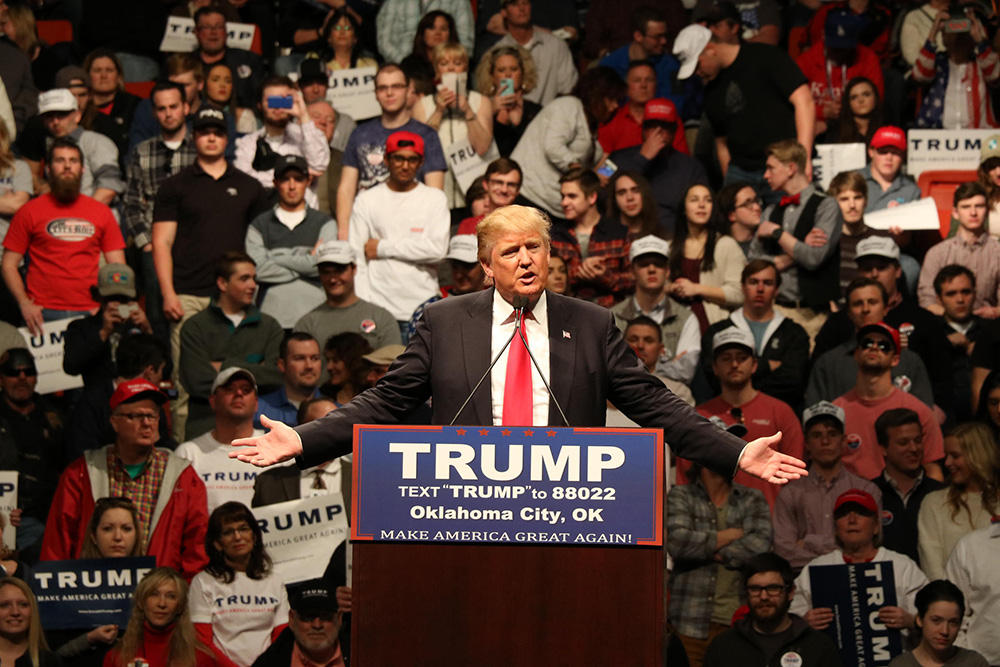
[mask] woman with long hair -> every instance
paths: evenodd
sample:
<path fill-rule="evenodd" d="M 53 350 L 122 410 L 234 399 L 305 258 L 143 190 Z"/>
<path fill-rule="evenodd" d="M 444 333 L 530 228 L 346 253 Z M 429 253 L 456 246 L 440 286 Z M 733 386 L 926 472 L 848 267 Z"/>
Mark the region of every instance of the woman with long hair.
<path fill-rule="evenodd" d="M 360 47 L 360 24 L 355 14 L 345 6 L 332 11 L 325 21 L 320 30 L 320 36 L 325 46 L 320 56 L 329 71 L 362 67 L 377 67 L 377 61 L 372 55 Z"/>
<path fill-rule="evenodd" d="M 411 53 L 401 60 L 400 66 L 413 83 L 415 93 L 419 95 L 433 95 L 435 91 L 434 86 L 435 72 L 433 50 L 439 45 L 458 41 L 459 37 L 454 19 L 450 14 L 439 10 L 428 11 L 420 20 L 415 31 Z"/>
<path fill-rule="evenodd" d="M 578 81 L 573 95 L 559 97 L 545 105 L 527 128 L 511 155 L 523 169 L 522 196 L 552 216 L 560 219 L 562 214 L 559 178 L 573 167 L 591 169 L 601 165 L 605 157 L 603 150 L 597 142 L 597 127 L 611 118 L 618 106 L 618 101 L 625 93 L 625 85 L 613 69 L 606 67 L 595 67 L 583 73 Z"/>
<path fill-rule="evenodd" d="M 341 407 L 354 398 L 360 390 L 354 379 L 359 373 L 363 365 L 362 356 L 370 353 L 374 350 L 364 337 L 354 332 L 343 332 L 330 337 L 323 348 L 327 363 L 326 367 L 329 377 L 328 382 L 320 387 L 321 393 L 335 400 L 337 407 Z"/>
<path fill-rule="evenodd" d="M 843 91 L 840 113 L 836 121 L 825 133 L 827 143 L 863 143 L 867 146 L 876 130 L 883 125 L 883 107 L 881 98 L 877 88 L 872 81 L 865 77 L 856 77 L 849 80 Z"/>
<path fill-rule="evenodd" d="M 982 143 L 980 162 L 977 172 L 977 180 L 986 189 L 988 202 L 988 229 L 991 235 L 1000 237 L 1000 133 L 986 138 Z"/>
<path fill-rule="evenodd" d="M 119 151 L 119 162 L 123 165 L 128 154 L 128 135 L 140 98 L 125 91 L 124 86 L 124 71 L 122 65 L 114 51 L 104 48 L 99 48 L 90 52 L 84 60 L 83 67 L 90 80 L 90 100 L 86 109 L 82 110 L 81 126 L 107 136 L 115 143 Z"/>
<path fill-rule="evenodd" d="M 200 640 L 207 645 L 212 646 L 228 660 L 241 667 L 250 667 L 288 623 L 288 604 L 284 584 L 273 572 L 271 560 L 264 549 L 261 529 L 249 508 L 241 503 L 230 501 L 217 507 L 209 518 L 205 541 L 209 562 L 204 571 L 196 575 L 191 584 L 190 601 L 191 619 Z"/>
<path fill-rule="evenodd" d="M 500 155 L 505 158 L 511 154 L 525 130 L 541 109 L 541 105 L 523 97 L 537 85 L 537 73 L 534 61 L 529 52 L 519 46 L 500 46 L 490 50 L 481 59 L 474 73 L 475 90 L 490 99 L 494 115 L 494 135 Z"/>
<path fill-rule="evenodd" d="M 33 191 L 31 172 L 27 163 L 15 156 L 12 150 L 11 136 L 6 124 L 0 121 L 0 242 L 5 237 L 11 218 L 29 199 Z"/>
<path fill-rule="evenodd" d="M 736 182 L 725 185 L 718 193 L 717 202 L 723 224 L 728 227 L 728 232 L 746 254 L 762 218 L 763 204 L 762 200 L 752 185 L 744 182 Z"/>
<path fill-rule="evenodd" d="M 130 499 L 122 497 L 105 497 L 97 500 L 87 528 L 80 554 L 80 559 L 103 559 L 141 556 L 143 542 L 141 525 L 136 507 Z M 85 667 L 101 665 L 104 657 L 118 636 L 118 626 L 111 624 L 96 627 L 82 634 L 74 631 L 49 631 L 48 636 L 51 645 L 58 646 L 55 653 L 75 666 Z"/>
<path fill-rule="evenodd" d="M 435 46 L 432 53 L 437 89 L 433 95 L 424 95 L 412 108 L 413 119 L 428 125 L 437 131 L 443 148 L 467 139 L 475 152 L 481 157 L 485 156 L 493 144 L 493 128 L 492 109 L 489 99 L 473 90 L 467 90 L 463 83 L 459 83 L 456 90 L 441 84 L 447 74 L 457 74 L 460 82 L 464 82 L 468 75 L 469 56 L 463 45 L 457 42 L 449 42 Z M 449 169 L 445 182 L 445 191 L 450 209 L 459 208 L 465 205 L 464 196 L 453 174 Z"/>
<path fill-rule="evenodd" d="M 49 650 L 43 633 L 36 599 L 29 586 L 19 578 L 3 577 L 0 581 L 0 664 L 5 665 L 40 667 L 59 667 L 63 662 Z"/>
<path fill-rule="evenodd" d="M 206 67 L 206 73 L 203 92 L 206 103 L 220 110 L 233 116 L 237 133 L 244 134 L 255 132 L 258 128 L 257 120 L 252 110 L 238 106 L 233 72 L 230 66 L 224 61 L 220 61 Z"/>
<path fill-rule="evenodd" d="M 985 378 L 980 388 L 978 406 L 976 418 L 990 427 L 996 441 L 1000 443 L 1000 370 L 993 370 Z"/>
<path fill-rule="evenodd" d="M 683 197 L 683 213 L 675 229 L 670 251 L 669 265 L 672 282 L 670 290 L 674 297 L 690 306 L 698 321 L 703 335 L 710 324 L 727 318 L 729 311 L 743 304 L 740 276 L 747 261 L 743 252 L 732 237 L 725 235 L 720 218 L 716 212 L 711 190 L 705 185 L 696 184 L 689 187 Z"/>
<path fill-rule="evenodd" d="M 1000 449 L 991 429 L 983 423 L 969 422 L 957 426 L 944 440 L 945 466 L 949 474 L 948 487 L 929 493 L 921 504 L 918 516 L 918 547 L 921 567 L 930 579 L 943 578 L 946 563 L 957 541 L 968 533 L 990 525 L 992 516 L 1000 513 Z"/>
<path fill-rule="evenodd" d="M 118 644 L 105 657 L 103 667 L 132 667 L 137 659 L 143 660 L 149 667 L 214 667 L 220 664 L 209 649 L 197 639 L 188 608 L 188 585 L 180 574 L 168 567 L 159 567 L 148 572 L 138 584 L 133 595 L 133 610 L 125 630 Z"/>
<path fill-rule="evenodd" d="M 663 236 L 659 223 L 657 204 L 653 198 L 649 183 L 640 173 L 628 170 L 619 170 L 610 179 L 607 187 L 608 195 L 608 206 L 607 217 L 612 220 L 616 220 L 627 228 L 629 242 L 648 235 Z"/>
<path fill-rule="evenodd" d="M 889 663 L 889 667 L 988 667 L 988 662 L 978 652 L 954 646 L 965 612 L 965 599 L 961 590 L 951 581 L 940 579 L 929 582 L 915 596 L 916 613 L 915 620 L 919 642 L 915 648 L 896 657 Z"/>

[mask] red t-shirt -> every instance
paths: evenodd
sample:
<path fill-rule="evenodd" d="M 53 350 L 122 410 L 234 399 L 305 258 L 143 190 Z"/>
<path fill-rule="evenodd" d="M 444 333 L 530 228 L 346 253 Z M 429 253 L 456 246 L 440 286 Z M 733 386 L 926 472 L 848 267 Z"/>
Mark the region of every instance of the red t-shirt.
<path fill-rule="evenodd" d="M 86 195 L 80 195 L 73 204 L 61 204 L 50 194 L 45 194 L 27 203 L 15 214 L 3 243 L 5 248 L 17 253 L 29 255 L 26 290 L 35 303 L 45 308 L 57 310 L 87 310 L 97 306 L 90 293 L 90 287 L 97 284 L 100 253 L 124 249 L 125 244 L 117 222 L 107 206 Z"/>
<path fill-rule="evenodd" d="M 478 223 L 486 216 L 484 215 L 477 216 L 473 216 L 466 218 L 461 221 L 455 235 L 475 234 Z"/>
<path fill-rule="evenodd" d="M 933 462 L 944 457 L 942 432 L 930 409 L 919 399 L 893 386 L 892 393 L 882 399 L 871 400 L 858 397 L 856 391 L 852 390 L 832 401 L 845 410 L 845 428 L 846 452 L 842 462 L 856 474 L 866 479 L 872 479 L 881 474 L 884 467 L 884 457 L 875 432 L 875 421 L 885 411 L 897 408 L 908 408 L 918 413 L 924 436 L 924 462 Z"/>
<path fill-rule="evenodd" d="M 802 459 L 804 448 L 804 440 L 800 423 L 792 408 L 782 401 L 759 391 L 752 400 L 740 407 L 743 421 L 748 433 L 743 437 L 749 441 L 762 437 L 774 435 L 778 431 L 782 431 L 782 438 L 777 448 L 781 452 Z M 732 414 L 733 407 L 719 396 L 696 407 L 697 412 L 708 419 L 716 415 L 728 425 L 736 424 L 739 420 Z M 759 489 L 764 495 L 772 509 L 780 487 L 740 471 L 733 481 L 747 487 Z M 687 483 L 686 471 L 690 468 L 690 462 L 679 457 L 676 462 L 677 474 L 677 484 Z"/>
<path fill-rule="evenodd" d="M 642 133 L 641 122 L 635 120 L 629 112 L 628 103 L 621 105 L 611 120 L 598 128 L 598 140 L 607 155 L 618 150 L 642 144 Z M 689 150 L 685 136 L 683 124 L 679 124 L 678 128 L 674 135 L 673 148 L 679 152 L 688 154 Z"/>

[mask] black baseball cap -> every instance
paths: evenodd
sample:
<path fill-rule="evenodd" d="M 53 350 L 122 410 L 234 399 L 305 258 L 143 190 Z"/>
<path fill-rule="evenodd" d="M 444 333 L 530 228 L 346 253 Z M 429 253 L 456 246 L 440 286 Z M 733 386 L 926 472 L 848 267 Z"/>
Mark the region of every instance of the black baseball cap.
<path fill-rule="evenodd" d="M 328 85 L 329 79 L 325 69 L 325 65 L 317 58 L 307 58 L 300 63 L 299 72 L 299 78 L 298 83 L 301 85 L 307 85 L 311 83 L 320 82 Z"/>
<path fill-rule="evenodd" d="M 277 159 L 274 169 L 274 177 L 279 178 L 285 174 L 288 170 L 297 170 L 308 177 L 309 173 L 308 165 L 306 161 L 303 157 L 296 155 L 280 155 Z"/>
<path fill-rule="evenodd" d="M 296 583 L 287 586 L 287 591 L 290 608 L 298 613 L 310 613 L 337 612 L 338 606 L 334 593 L 322 578 L 317 578 Z"/>
<path fill-rule="evenodd" d="M 224 112 L 218 109 L 206 107 L 199 110 L 192 122 L 192 127 L 195 132 L 212 127 L 215 128 L 221 128 L 223 131 L 228 132 L 228 128 Z"/>

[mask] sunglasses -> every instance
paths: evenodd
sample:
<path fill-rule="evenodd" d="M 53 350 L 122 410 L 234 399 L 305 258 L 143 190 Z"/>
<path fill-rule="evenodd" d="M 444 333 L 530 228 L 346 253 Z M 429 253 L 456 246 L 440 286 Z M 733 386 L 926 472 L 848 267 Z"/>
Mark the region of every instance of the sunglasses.
<path fill-rule="evenodd" d="M 734 407 L 730 409 L 730 415 L 736 420 L 738 424 L 745 425 L 745 420 L 744 415 L 742 409 L 738 407 Z"/>
<path fill-rule="evenodd" d="M 882 339 L 865 338 L 860 343 L 860 347 L 866 350 L 876 348 L 882 352 L 887 353 L 894 350 L 894 345 L 889 341 Z"/>

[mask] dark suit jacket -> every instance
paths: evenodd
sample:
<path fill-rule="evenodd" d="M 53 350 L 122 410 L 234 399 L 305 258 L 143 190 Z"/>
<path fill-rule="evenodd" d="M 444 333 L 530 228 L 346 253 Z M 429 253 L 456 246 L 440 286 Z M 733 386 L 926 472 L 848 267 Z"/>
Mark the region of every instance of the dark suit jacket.
<path fill-rule="evenodd" d="M 697 461 L 730 478 L 735 472 L 743 441 L 714 427 L 646 371 L 625 342 L 610 311 L 601 306 L 547 292 L 550 351 L 550 386 L 566 413 L 570 427 L 604 427 L 607 399 L 639 425 L 665 429 L 665 439 L 679 456 Z M 306 467 L 351 451 L 354 424 L 389 424 L 402 422 L 407 414 L 433 396 L 433 424 L 448 424 L 490 363 L 493 289 L 468 295 L 451 297 L 427 306 L 406 349 L 378 384 L 341 408 L 320 419 L 296 428 L 304 444 L 298 465 Z M 490 382 L 486 380 L 456 421 L 464 425 L 492 425 Z M 548 425 L 563 426 L 558 411 L 550 401 Z"/>
<path fill-rule="evenodd" d="M 302 496 L 300 482 L 303 471 L 296 466 L 281 466 L 263 471 L 256 479 L 254 486 L 254 493 L 251 506 L 256 507 L 279 503 L 298 499 Z M 341 462 L 341 490 L 344 500 L 345 509 L 349 523 L 351 514 L 352 470 L 351 463 L 345 460 Z"/>

